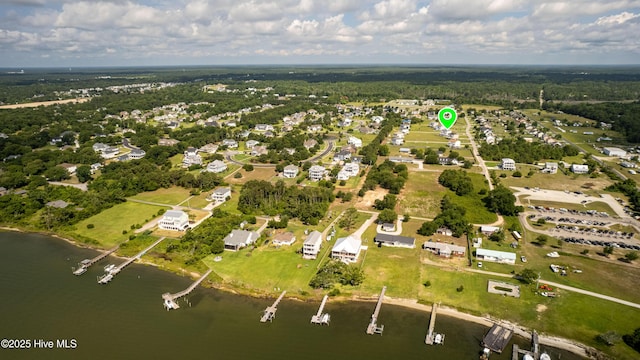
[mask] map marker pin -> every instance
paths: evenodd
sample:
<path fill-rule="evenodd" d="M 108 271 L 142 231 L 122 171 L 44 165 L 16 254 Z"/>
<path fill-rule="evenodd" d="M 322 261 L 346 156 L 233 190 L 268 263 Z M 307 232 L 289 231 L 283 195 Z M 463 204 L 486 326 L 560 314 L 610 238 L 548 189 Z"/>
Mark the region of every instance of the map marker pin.
<path fill-rule="evenodd" d="M 448 108 L 444 108 L 439 111 L 438 116 L 439 121 L 446 129 L 450 129 L 455 123 L 457 119 L 457 114 L 455 110 L 447 107 Z"/>

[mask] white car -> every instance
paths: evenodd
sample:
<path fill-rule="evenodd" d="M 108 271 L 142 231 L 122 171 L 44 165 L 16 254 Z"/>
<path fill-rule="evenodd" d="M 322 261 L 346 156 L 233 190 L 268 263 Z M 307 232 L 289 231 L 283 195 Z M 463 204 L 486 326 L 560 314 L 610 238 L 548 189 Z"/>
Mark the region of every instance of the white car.
<path fill-rule="evenodd" d="M 527 262 L 527 258 L 524 256 L 522 256 L 520 257 L 522 262 L 525 263 Z"/>
<path fill-rule="evenodd" d="M 478 262 L 477 266 L 479 267 L 477 268 L 482 268 L 483 265 L 482 262 Z"/>

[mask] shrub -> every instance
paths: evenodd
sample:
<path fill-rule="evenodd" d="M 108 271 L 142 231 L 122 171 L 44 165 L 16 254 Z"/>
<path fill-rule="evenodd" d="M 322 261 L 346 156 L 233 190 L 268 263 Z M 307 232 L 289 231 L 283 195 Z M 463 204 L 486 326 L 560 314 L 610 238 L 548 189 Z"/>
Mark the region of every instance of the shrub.
<path fill-rule="evenodd" d="M 96 226 L 95 225 L 91 223 L 86 225 L 87 229 L 92 229 Z"/>
<path fill-rule="evenodd" d="M 457 288 L 456 289 L 457 292 L 462 292 L 464 290 L 464 286 L 462 285 L 461 285 Z"/>
<path fill-rule="evenodd" d="M 423 284 L 424 287 L 429 287 L 431 286 L 431 282 L 428 280 L 426 280 Z"/>

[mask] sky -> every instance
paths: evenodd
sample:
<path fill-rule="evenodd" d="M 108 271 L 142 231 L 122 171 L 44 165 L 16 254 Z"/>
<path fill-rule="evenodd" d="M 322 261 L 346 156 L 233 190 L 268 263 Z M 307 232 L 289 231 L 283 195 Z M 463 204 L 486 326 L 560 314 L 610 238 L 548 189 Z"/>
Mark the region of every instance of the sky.
<path fill-rule="evenodd" d="M 107 66 L 305 64 L 579 64 L 640 64 L 640 0 L 366 0 L 90 0 L 0 0 L 0 67 Z"/>

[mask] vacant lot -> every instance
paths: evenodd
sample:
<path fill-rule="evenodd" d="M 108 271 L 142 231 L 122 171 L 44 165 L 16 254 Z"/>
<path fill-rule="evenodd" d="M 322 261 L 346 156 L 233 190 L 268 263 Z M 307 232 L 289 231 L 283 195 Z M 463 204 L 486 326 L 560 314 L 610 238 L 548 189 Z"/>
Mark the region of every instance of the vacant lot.
<path fill-rule="evenodd" d="M 399 214 L 408 214 L 415 217 L 420 217 L 433 218 L 439 213 L 440 207 L 440 200 L 448 190 L 436 182 L 440 173 L 430 172 L 411 172 L 403 190 L 399 196 Z"/>
<path fill-rule="evenodd" d="M 117 205 L 98 214 L 82 221 L 77 224 L 74 233 L 97 241 L 103 246 L 108 248 L 127 240 L 131 229 L 131 225 L 141 224 L 141 225 L 154 218 L 160 209 L 167 209 L 163 207 L 132 202 L 126 202 Z M 88 224 L 93 224 L 94 228 L 90 229 L 86 228 Z M 123 231 L 128 232 L 123 235 Z"/>
<path fill-rule="evenodd" d="M 173 187 L 169 188 L 161 188 L 157 190 L 150 192 L 144 192 L 136 195 L 132 197 L 132 199 L 145 201 L 158 203 L 172 205 L 177 205 L 181 203 L 187 199 L 191 196 L 188 190 L 184 188 L 180 187 Z"/>

